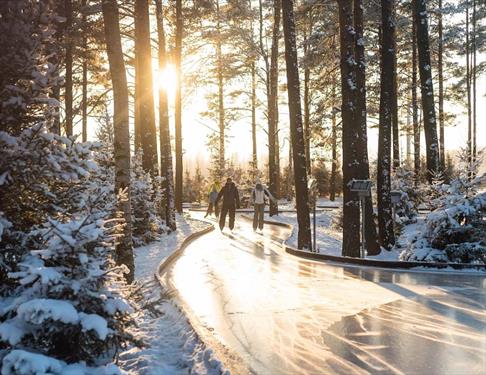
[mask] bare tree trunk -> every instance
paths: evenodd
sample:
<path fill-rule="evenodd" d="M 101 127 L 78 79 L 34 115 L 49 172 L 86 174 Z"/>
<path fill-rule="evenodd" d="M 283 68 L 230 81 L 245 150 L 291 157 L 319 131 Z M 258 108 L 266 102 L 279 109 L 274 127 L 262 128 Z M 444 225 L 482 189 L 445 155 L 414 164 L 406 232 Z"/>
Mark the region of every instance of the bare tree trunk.
<path fill-rule="evenodd" d="M 426 0 L 413 0 L 415 15 L 415 19 L 417 27 L 417 40 L 419 63 L 419 70 L 421 85 L 421 90 L 422 108 L 424 120 L 424 131 L 426 143 L 426 157 L 429 183 L 431 182 L 434 175 L 438 172 L 439 160 L 439 152 L 433 90 L 432 72 L 431 67 L 430 51 L 428 29 L 428 19 L 426 7 Z"/>
<path fill-rule="evenodd" d="M 162 210 L 162 215 L 165 219 L 167 226 L 172 230 L 176 229 L 174 193 L 172 157 L 169 120 L 169 110 L 167 94 L 164 88 L 159 87 L 159 128 L 160 150 L 160 175 L 162 179 L 162 186 L 164 200 Z M 157 27 L 158 35 L 158 49 L 159 71 L 164 71 L 167 65 L 166 48 L 166 43 L 164 27 L 164 17 L 162 4 L 162 0 L 155 0 L 156 8 Z"/>
<path fill-rule="evenodd" d="M 183 180 L 183 166 L 182 143 L 182 88 L 182 68 L 181 66 L 183 23 L 182 10 L 182 0 L 176 0 L 176 29 L 175 48 L 174 55 L 177 74 L 177 85 L 175 99 L 175 144 L 176 166 L 175 189 L 175 204 L 176 210 L 182 214 Z"/>
<path fill-rule="evenodd" d="M 268 135 L 269 159 L 268 163 L 269 167 L 269 189 L 273 196 L 278 197 L 278 185 L 277 152 L 277 144 L 276 142 L 277 130 L 278 92 L 278 44 L 280 36 L 280 18 L 281 0 L 274 0 L 274 20 L 272 36 L 272 42 L 270 62 L 270 66 L 268 88 Z M 278 205 L 270 201 L 270 207 L 269 212 L 271 216 L 278 214 Z"/>
<path fill-rule="evenodd" d="M 252 167 L 255 173 L 258 168 L 257 141 L 256 113 L 256 64 L 253 60 L 251 67 L 252 86 L 251 97 L 251 112 L 252 118 L 251 122 L 252 136 Z"/>
<path fill-rule="evenodd" d="M 343 237 L 342 256 L 360 257 L 360 230 L 359 203 L 355 193 L 350 192 L 349 185 L 350 181 L 356 177 L 356 171 L 358 162 L 356 151 L 356 134 L 358 125 L 356 115 L 357 95 L 355 81 L 355 37 L 353 13 L 353 5 L 351 1 L 345 0 L 338 0 L 339 12 L 340 38 L 340 50 L 341 56 L 340 60 L 341 74 L 341 92 L 342 101 L 341 105 L 342 127 L 342 162 L 343 184 L 343 233 L 347 234 Z"/>
<path fill-rule="evenodd" d="M 137 93 L 140 95 L 137 99 L 139 104 L 139 115 L 141 135 L 141 142 L 143 153 L 142 158 L 143 170 L 150 171 L 152 175 L 156 174 L 158 169 L 157 150 L 157 138 L 155 122 L 152 72 L 150 34 L 150 25 L 148 0 L 135 0 L 135 57 L 137 60 L 139 78 L 136 83 L 141 86 Z"/>
<path fill-rule="evenodd" d="M 363 29 L 364 31 L 363 18 L 363 0 L 354 0 L 354 26 L 355 34 L 356 86 L 357 90 L 356 105 L 356 153 L 358 164 L 356 170 L 356 178 L 361 179 L 370 179 L 369 169 L 367 132 L 366 85 L 366 67 Z M 365 240 L 367 251 L 369 255 L 376 255 L 380 253 L 380 247 L 377 240 L 376 225 L 373 218 L 373 209 L 372 198 L 370 197 L 366 200 L 365 223 Z"/>
<path fill-rule="evenodd" d="M 417 87 L 417 40 L 416 29 L 415 12 L 413 12 L 413 22 L 412 39 L 413 37 L 412 46 L 412 110 L 412 114 L 414 149 L 414 166 L 415 182 L 417 186 L 419 179 L 421 166 L 420 153 L 420 124 L 418 118 L 418 110 Z"/>
<path fill-rule="evenodd" d="M 395 27 L 395 22 L 393 9 L 394 5 L 394 0 L 381 0 L 382 10 L 381 57 L 381 80 L 380 103 L 379 128 L 378 153 L 377 193 L 378 199 L 378 214 L 379 236 L 381 246 L 386 249 L 390 249 L 395 243 L 390 193 L 391 187 L 391 164 L 390 160 L 391 154 L 391 138 L 393 98 L 393 81 L 387 78 L 394 76 L 396 53 L 394 49 Z"/>
<path fill-rule="evenodd" d="M 294 173 L 294 177 L 296 193 L 296 198 L 298 229 L 298 248 L 301 249 L 305 248 L 312 249 L 310 224 L 309 209 L 309 198 L 308 194 L 304 136 L 302 120 L 299 77 L 297 55 L 295 26 L 294 21 L 293 0 L 284 0 L 282 4 L 283 23 L 285 46 L 285 53 L 287 77 L 287 83 L 290 120 L 291 139 L 293 151 Z"/>
<path fill-rule="evenodd" d="M 332 119 L 331 117 L 332 125 L 331 145 L 332 159 L 331 171 L 330 182 L 330 200 L 333 201 L 335 200 L 336 190 L 337 165 L 337 133 L 336 114 L 336 110 L 333 102 L 332 109 Z M 335 87 L 337 83 L 333 82 L 332 91 L 333 89 L 333 99 L 335 96 L 335 91 L 336 93 Z"/>
<path fill-rule="evenodd" d="M 442 4 L 442 0 L 439 0 L 438 6 L 439 10 L 438 17 L 438 68 L 439 98 L 439 149 L 440 167 L 441 171 L 445 171 L 445 163 L 446 157 L 445 153 L 444 124 L 444 92 L 443 65 L 443 29 Z"/>
<path fill-rule="evenodd" d="M 473 158 L 475 161 L 477 154 L 477 97 L 476 80 L 477 76 L 476 72 L 477 68 L 477 57 L 476 34 L 476 0 L 473 0 L 472 28 L 472 67 L 471 71 L 472 75 L 472 122 L 473 126 L 472 133 L 472 152 Z"/>
<path fill-rule="evenodd" d="M 66 114 L 65 126 L 66 136 L 73 136 L 73 56 L 72 33 L 72 0 L 65 0 L 65 6 L 66 26 L 65 35 L 66 39 L 65 44 L 66 51 L 65 64 L 65 116 Z"/>
<path fill-rule="evenodd" d="M 400 164 L 400 137 L 398 113 L 398 91 L 397 68 L 397 53 L 398 55 L 397 47 L 396 38 L 394 38 L 393 45 L 393 49 L 395 53 L 394 65 L 392 82 L 393 86 L 391 102 L 392 108 L 391 107 L 392 121 L 392 133 L 393 155 L 393 169 L 399 168 Z M 395 6 L 393 6 L 393 18 L 396 19 L 396 13 Z"/>
<path fill-rule="evenodd" d="M 311 173 L 311 168 L 310 145 L 310 99 L 310 70 L 308 66 L 304 66 L 304 128 L 305 136 L 306 154 L 307 170 L 310 175 Z M 311 11 L 308 12 L 310 13 L 305 16 L 309 23 L 309 33 L 307 36 L 307 28 L 308 27 L 304 26 L 304 56 L 306 56 L 308 51 L 308 45 L 307 41 L 308 35 L 312 35 L 312 18 Z"/>
<path fill-rule="evenodd" d="M 112 80 L 114 104 L 114 143 L 115 165 L 115 191 L 126 190 L 127 195 L 126 199 L 119 199 L 119 209 L 123 214 L 125 221 L 124 232 L 116 247 L 116 263 L 128 266 L 129 273 L 125 275 L 127 282 L 133 282 L 134 276 L 134 264 L 132 244 L 132 231 L 130 195 L 130 150 L 129 127 L 128 91 L 119 24 L 118 9 L 116 0 L 103 0 L 102 7 L 107 52 Z"/>
<path fill-rule="evenodd" d="M 87 97 L 88 77 L 87 44 L 87 33 L 88 35 L 86 10 L 87 0 L 82 0 L 81 6 L 82 8 L 82 25 L 83 29 L 82 44 L 82 99 L 81 107 L 82 111 L 82 141 L 85 142 L 87 141 Z"/>
<path fill-rule="evenodd" d="M 217 20 L 216 33 L 217 31 L 216 52 L 217 78 L 218 86 L 218 98 L 219 130 L 219 170 L 223 173 L 225 169 L 225 120 L 224 97 L 223 65 L 222 58 L 221 32 L 220 19 L 220 11 L 219 0 L 216 2 Z"/>

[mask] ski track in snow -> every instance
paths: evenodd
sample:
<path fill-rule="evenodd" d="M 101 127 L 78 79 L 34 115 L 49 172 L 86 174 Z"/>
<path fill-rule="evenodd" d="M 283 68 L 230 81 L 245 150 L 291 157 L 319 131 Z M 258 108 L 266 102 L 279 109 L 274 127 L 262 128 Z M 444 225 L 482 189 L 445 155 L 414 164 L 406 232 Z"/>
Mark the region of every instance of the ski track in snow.
<path fill-rule="evenodd" d="M 207 347 L 201 342 L 189 323 L 186 317 L 174 303 L 163 295 L 161 299 L 162 291 L 154 276 L 161 261 L 173 253 L 190 234 L 206 228 L 208 223 L 177 216 L 177 230 L 157 241 L 145 246 L 134 249 L 135 259 L 135 275 L 136 281 L 141 287 L 144 308 L 137 312 L 135 318 L 137 325 L 132 331 L 145 344 L 140 348 L 131 346 L 120 354 L 118 364 L 125 374 L 156 375 L 197 374 L 204 374 L 213 375 L 226 373 L 222 363 L 214 357 L 212 349 Z"/>

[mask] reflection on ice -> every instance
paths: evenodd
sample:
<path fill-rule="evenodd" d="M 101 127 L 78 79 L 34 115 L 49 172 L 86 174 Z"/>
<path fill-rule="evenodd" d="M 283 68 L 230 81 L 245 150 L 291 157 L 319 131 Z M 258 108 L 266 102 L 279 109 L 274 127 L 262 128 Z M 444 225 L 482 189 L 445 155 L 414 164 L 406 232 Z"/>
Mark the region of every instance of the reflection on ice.
<path fill-rule="evenodd" d="M 484 311 L 486 300 L 481 276 L 470 276 L 400 272 L 333 265 L 303 260 L 285 254 L 276 239 L 288 236 L 286 228 L 267 227 L 262 234 L 257 234 L 241 219 L 234 234 L 222 234 L 216 231 L 194 242 L 170 270 L 169 277 L 185 304 L 190 307 L 197 322 L 210 330 L 220 342 L 236 351 L 251 371 L 262 374 L 333 373 L 341 374 L 392 373 L 442 374 L 455 373 L 484 373 L 486 353 L 486 317 Z"/>

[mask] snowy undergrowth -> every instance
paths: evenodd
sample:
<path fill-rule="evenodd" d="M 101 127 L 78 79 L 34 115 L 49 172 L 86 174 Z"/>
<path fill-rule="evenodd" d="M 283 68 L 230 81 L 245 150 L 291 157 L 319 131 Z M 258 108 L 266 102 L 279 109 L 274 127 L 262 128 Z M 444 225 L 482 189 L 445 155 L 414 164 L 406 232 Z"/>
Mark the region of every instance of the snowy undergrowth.
<path fill-rule="evenodd" d="M 341 252 L 342 236 L 341 232 L 331 227 L 332 219 L 334 212 L 325 211 L 321 211 L 316 213 L 316 220 L 317 236 L 316 236 L 318 251 L 324 254 L 340 256 Z M 264 219 L 272 221 L 276 221 L 292 225 L 293 229 L 291 237 L 285 243 L 292 247 L 297 248 L 297 220 L 296 213 L 282 213 L 277 216 L 273 216 L 271 217 L 266 214 Z M 311 216 L 311 226 L 312 224 L 312 214 Z"/>
<path fill-rule="evenodd" d="M 119 355 L 119 366 L 129 374 L 209 374 L 213 375 L 225 373 L 222 363 L 214 357 L 212 350 L 208 348 L 201 342 L 185 316 L 181 311 L 161 289 L 160 285 L 154 279 L 154 275 L 161 261 L 173 253 L 189 235 L 207 227 L 208 223 L 177 216 L 177 230 L 158 241 L 135 249 L 135 274 L 136 282 L 139 288 L 135 298 L 140 307 L 137 311 L 135 318 L 138 327 L 132 329 L 131 333 L 142 342 L 141 348 L 133 345 Z"/>

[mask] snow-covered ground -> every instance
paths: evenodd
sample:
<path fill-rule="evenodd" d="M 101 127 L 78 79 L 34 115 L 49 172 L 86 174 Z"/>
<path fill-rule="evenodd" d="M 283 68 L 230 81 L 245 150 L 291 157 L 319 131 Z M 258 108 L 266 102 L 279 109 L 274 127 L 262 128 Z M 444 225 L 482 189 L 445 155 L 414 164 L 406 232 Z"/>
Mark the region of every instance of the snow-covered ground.
<path fill-rule="evenodd" d="M 148 245 L 135 249 L 135 276 L 139 289 L 137 293 L 141 308 L 134 317 L 138 327 L 132 328 L 132 334 L 143 341 L 143 346 L 139 348 L 134 346 L 128 348 L 119 355 L 119 367 L 128 374 L 148 374 L 152 375 L 167 374 L 220 374 L 225 372 L 222 363 L 214 357 L 212 350 L 202 343 L 179 308 L 164 294 L 154 276 L 161 261 L 173 253 L 190 234 L 205 229 L 209 225 L 203 222 L 179 216 L 177 220 L 178 230 L 166 236 L 161 240 Z"/>

